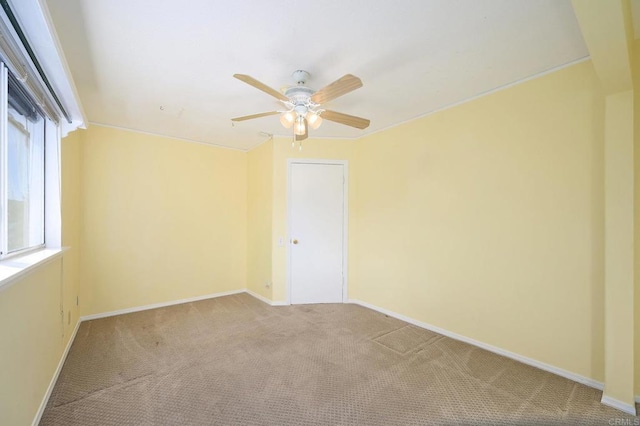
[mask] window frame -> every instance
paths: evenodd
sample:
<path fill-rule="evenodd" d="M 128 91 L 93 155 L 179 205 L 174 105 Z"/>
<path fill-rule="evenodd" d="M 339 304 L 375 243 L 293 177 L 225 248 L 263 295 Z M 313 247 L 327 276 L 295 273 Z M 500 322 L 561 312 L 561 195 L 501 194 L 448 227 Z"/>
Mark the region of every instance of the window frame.
<path fill-rule="evenodd" d="M 42 227 L 42 231 L 43 238 L 42 242 L 31 246 L 9 252 L 8 241 L 9 243 L 8 192 L 8 130 L 10 117 L 8 109 L 9 101 L 9 70 L 4 61 L 0 60 L 0 261 L 25 255 L 43 249 L 47 246 L 47 217 L 49 213 L 47 205 L 47 148 L 48 118 L 43 113 L 39 112 L 43 119 L 42 142 L 43 169 L 42 174 L 43 214 L 41 218 L 42 222 L 37 225 Z"/>

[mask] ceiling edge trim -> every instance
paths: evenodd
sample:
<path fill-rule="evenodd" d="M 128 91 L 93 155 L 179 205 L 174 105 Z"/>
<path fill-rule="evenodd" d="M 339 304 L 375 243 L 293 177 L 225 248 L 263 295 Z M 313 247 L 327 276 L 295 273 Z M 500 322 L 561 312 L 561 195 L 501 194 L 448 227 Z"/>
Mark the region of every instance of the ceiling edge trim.
<path fill-rule="evenodd" d="M 590 56 L 586 56 L 569 62 L 512 82 L 489 90 L 419 115 L 389 126 L 355 137 L 314 137 L 309 139 L 326 140 L 355 140 L 382 132 L 440 112 L 449 109 L 453 108 L 480 98 L 546 75 L 551 74 L 562 69 L 590 60 Z M 160 137 L 224 149 L 244 152 L 248 152 L 258 147 L 268 140 L 263 140 L 252 146 L 246 149 L 238 148 L 212 143 L 149 132 L 136 129 L 96 122 L 89 121 L 90 125 L 127 131 L 153 136 Z M 288 136 L 273 134 L 272 138 L 288 138 Z"/>
<path fill-rule="evenodd" d="M 453 108 L 480 98 L 512 87 L 528 81 L 533 80 L 580 63 L 585 62 L 591 59 L 589 55 L 585 56 L 561 65 L 553 67 L 544 71 L 514 81 L 478 94 L 427 112 L 377 130 L 354 137 L 314 137 L 309 139 L 323 139 L 332 140 L 336 139 L 345 140 L 355 140 L 372 135 L 394 128 L 448 109 Z M 274 134 L 273 136 L 279 138 L 290 137 Z M 247 152 L 261 145 L 261 143 L 252 147 L 247 150 Z"/>
<path fill-rule="evenodd" d="M 376 134 L 425 117 L 444 111 L 478 99 L 483 97 L 512 87 L 528 81 L 536 79 L 583 62 L 590 60 L 590 56 L 586 56 L 532 75 L 480 93 L 469 98 L 465 98 L 461 100 L 430 111 L 386 127 L 363 135 L 356 138 L 342 138 L 345 139 L 357 139 Z"/>
<path fill-rule="evenodd" d="M 91 121 L 89 121 L 89 125 L 126 131 L 152 136 L 170 139 L 180 141 L 208 146 L 218 148 L 231 150 L 245 152 L 247 152 L 251 149 L 246 149 L 236 148 L 218 144 L 200 141 L 178 137 L 149 132 L 136 129 L 119 126 L 112 125 Z"/>

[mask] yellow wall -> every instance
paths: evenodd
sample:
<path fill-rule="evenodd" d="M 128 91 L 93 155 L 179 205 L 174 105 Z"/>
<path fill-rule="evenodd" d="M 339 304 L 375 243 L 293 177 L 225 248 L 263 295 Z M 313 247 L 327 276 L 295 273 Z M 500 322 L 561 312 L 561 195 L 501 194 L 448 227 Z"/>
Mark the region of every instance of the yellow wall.
<path fill-rule="evenodd" d="M 633 46 L 633 71 L 634 93 L 633 111 L 634 117 L 634 127 L 633 131 L 634 137 L 634 241 L 634 311 L 634 372 L 635 376 L 634 395 L 640 395 L 640 89 L 640 40 L 636 40 Z"/>
<path fill-rule="evenodd" d="M 287 240 L 287 158 L 322 159 L 337 159 L 349 161 L 349 175 L 352 176 L 354 168 L 354 141 L 350 140 L 330 139 L 308 139 L 303 142 L 303 150 L 299 150 L 297 145 L 292 147 L 290 138 L 275 138 L 273 152 L 273 243 L 272 265 L 273 283 L 273 300 L 277 302 L 285 302 L 287 298 L 287 288 L 286 284 L 287 270 L 286 246 Z M 356 207 L 352 202 L 352 196 L 356 191 L 355 180 L 349 179 L 349 186 L 350 199 L 349 204 L 349 230 L 353 226 L 354 214 Z M 354 239 L 349 238 L 348 257 L 354 256 L 356 243 Z M 349 291 L 351 295 L 353 285 L 355 285 L 354 271 L 349 270 Z M 278 240 L 281 236 L 286 243 L 282 246 L 278 246 Z"/>
<path fill-rule="evenodd" d="M 597 380 L 603 380 L 603 168 L 603 100 L 591 62 L 585 62 L 356 141 L 358 195 L 355 233 L 360 249 L 350 262 L 359 282 L 354 297 L 407 316 Z"/>
<path fill-rule="evenodd" d="M 634 89 L 634 103 L 633 107 L 634 117 L 634 312 L 635 310 L 634 319 L 634 351 L 635 359 L 634 366 L 635 378 L 634 393 L 636 396 L 640 395 L 640 93 Z"/>
<path fill-rule="evenodd" d="M 93 314 L 227 291 L 243 289 L 246 285 L 247 201 L 246 193 L 247 183 L 246 153 L 155 136 L 92 125 L 83 135 L 82 179 L 83 183 L 82 278 L 84 291 L 81 305 L 83 314 Z"/>
<path fill-rule="evenodd" d="M 633 370 L 634 358 L 633 354 L 634 344 L 634 297 L 633 293 L 634 281 L 634 228 L 634 198 L 633 109 L 633 90 L 607 95 L 605 101 L 605 251 L 605 385 L 605 395 L 634 407 L 634 379 Z"/>
<path fill-rule="evenodd" d="M 58 257 L 38 267 L 0 292 L 0 363 L 2 370 L 0 381 L 0 425 L 27 425 L 32 423 L 71 335 L 77 323 L 78 311 L 75 300 L 79 285 L 79 278 L 80 184 L 79 173 L 81 147 L 77 131 L 62 141 L 62 207 L 63 227 L 62 232 L 63 244 L 70 248 L 62 258 Z M 61 305 L 64 312 L 64 319 L 60 316 Z"/>
<path fill-rule="evenodd" d="M 604 390 L 602 400 L 604 404 L 624 405 L 629 412 L 635 412 L 634 395 L 634 305 L 634 216 L 633 103 L 633 30 L 631 4 L 629 0 L 609 2 L 594 0 L 573 0 L 573 8 L 603 92 L 606 96 L 604 117 L 605 123 L 604 150 L 605 168 L 605 284 L 604 288 L 605 370 Z"/>
<path fill-rule="evenodd" d="M 27 425 L 32 423 L 61 357 L 63 349 L 62 328 L 60 314 L 60 291 L 61 262 L 59 258 L 38 268 L 0 293 L 0 365 L 2 365 L 2 378 L 0 382 L 0 425 Z"/>
<path fill-rule="evenodd" d="M 63 290 L 64 334 L 65 345 L 71 335 L 80 316 L 80 310 L 77 304 L 77 298 L 80 294 L 80 286 L 81 250 L 80 246 L 82 223 L 81 213 L 82 209 L 82 143 L 80 131 L 75 131 L 61 141 L 62 187 L 61 201 L 62 211 L 62 244 L 66 249 L 63 259 L 63 276 L 64 286 Z"/>
<path fill-rule="evenodd" d="M 272 275 L 272 217 L 273 141 L 269 140 L 247 154 L 247 258 L 247 288 L 252 291 L 268 299 L 272 299 L 272 289 L 271 285 Z"/>

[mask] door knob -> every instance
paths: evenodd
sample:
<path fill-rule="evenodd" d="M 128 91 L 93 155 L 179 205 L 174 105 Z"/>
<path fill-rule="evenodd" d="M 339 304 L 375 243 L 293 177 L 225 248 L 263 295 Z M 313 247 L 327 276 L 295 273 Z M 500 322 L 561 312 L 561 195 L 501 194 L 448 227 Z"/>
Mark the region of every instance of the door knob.
<path fill-rule="evenodd" d="M 295 240 L 292 240 L 293 245 L 294 244 L 298 244 L 298 240 L 297 239 L 293 239 Z"/>

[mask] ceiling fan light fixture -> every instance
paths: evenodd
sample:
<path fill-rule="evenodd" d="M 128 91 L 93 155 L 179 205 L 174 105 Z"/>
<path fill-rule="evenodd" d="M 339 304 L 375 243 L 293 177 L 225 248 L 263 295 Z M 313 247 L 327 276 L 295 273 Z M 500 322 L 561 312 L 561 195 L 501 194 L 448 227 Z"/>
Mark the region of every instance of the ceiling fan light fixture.
<path fill-rule="evenodd" d="M 294 114 L 290 111 L 288 111 L 281 115 L 280 120 L 281 123 L 285 128 L 290 129 L 293 124 L 295 120 L 295 118 Z"/>
<path fill-rule="evenodd" d="M 311 111 L 309 111 L 306 118 L 307 118 L 308 125 L 313 129 L 315 130 L 319 128 L 322 123 L 322 119 L 318 113 Z"/>
<path fill-rule="evenodd" d="M 294 134 L 300 136 L 304 135 L 306 132 L 305 126 L 304 119 L 302 116 L 298 116 L 294 127 Z"/>

